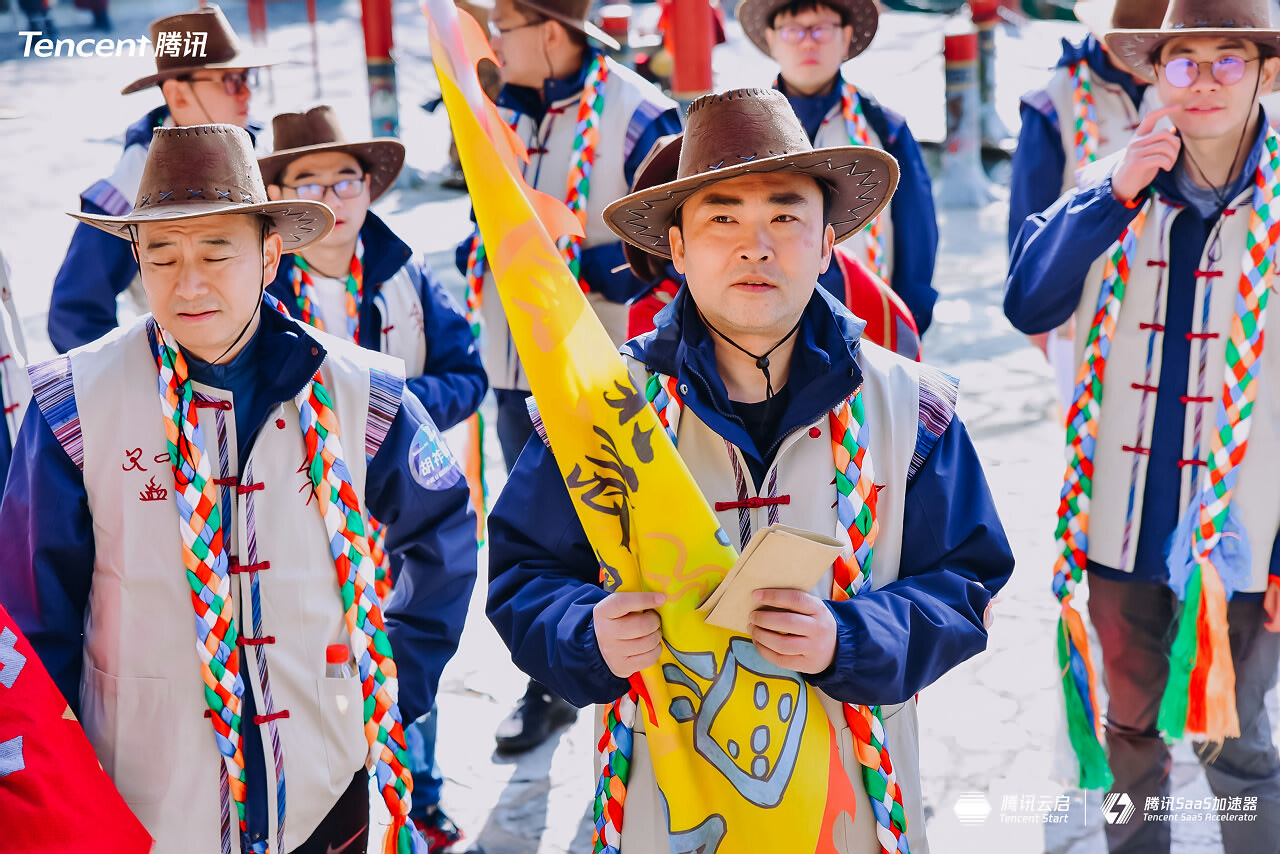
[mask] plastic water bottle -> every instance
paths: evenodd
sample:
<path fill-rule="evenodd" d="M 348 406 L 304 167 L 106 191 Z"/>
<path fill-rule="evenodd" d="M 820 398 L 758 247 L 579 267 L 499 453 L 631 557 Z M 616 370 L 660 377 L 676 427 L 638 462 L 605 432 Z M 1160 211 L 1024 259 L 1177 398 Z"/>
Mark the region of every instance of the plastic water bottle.
<path fill-rule="evenodd" d="M 350 664 L 351 654 L 349 647 L 343 643 L 326 646 L 326 678 L 348 678 L 353 676 L 354 672 Z"/>

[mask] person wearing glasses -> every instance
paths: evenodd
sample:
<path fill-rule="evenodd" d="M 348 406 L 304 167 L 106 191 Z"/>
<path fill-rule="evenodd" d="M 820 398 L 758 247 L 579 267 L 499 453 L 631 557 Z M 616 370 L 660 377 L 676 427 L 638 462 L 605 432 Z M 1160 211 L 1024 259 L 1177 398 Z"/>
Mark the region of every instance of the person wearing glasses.
<path fill-rule="evenodd" d="M 866 50 L 876 33 L 879 11 L 873 0 L 744 0 L 736 14 L 750 42 L 781 66 L 775 86 L 786 95 L 815 148 L 865 144 L 887 151 L 897 160 L 901 174 L 898 189 L 888 210 L 842 245 L 891 286 L 913 314 L 920 336 L 929 328 L 937 295 L 932 283 L 939 240 L 931 184 L 919 145 L 902 117 L 853 84 L 842 69 L 843 63 Z M 820 284 L 844 301 L 847 287 L 841 265 L 834 263 L 820 276 Z"/>
<path fill-rule="evenodd" d="M 261 129 L 249 121 L 250 70 L 279 63 L 278 59 L 257 49 L 240 47 L 239 39 L 220 9 L 212 3 L 200 9 L 157 19 L 150 24 L 150 37 L 156 52 L 156 72 L 125 86 L 122 95 L 158 87 L 166 103 L 149 112 L 125 131 L 124 152 L 111 175 L 94 183 L 80 195 L 83 213 L 122 216 L 131 210 L 154 129 L 224 122 L 248 129 L 251 135 Z M 126 312 L 144 313 L 145 300 L 137 283 L 137 267 L 127 245 L 81 223 L 75 229 L 65 257 L 53 283 L 47 325 L 50 341 L 60 354 L 94 340 L 118 326 L 118 300 L 127 290 L 132 299 L 123 301 Z M 171 33 L 180 39 L 175 55 Z"/>
<path fill-rule="evenodd" d="M 561 250 L 613 342 L 620 346 L 627 338 L 628 302 L 650 290 L 652 284 L 637 277 L 627 265 L 621 241 L 604 225 L 603 208 L 627 194 L 636 170 L 659 139 L 682 129 L 678 106 L 652 84 L 606 56 L 599 45 L 617 49 L 617 43 L 588 20 L 589 0 L 497 0 L 489 19 L 491 42 L 498 60 L 503 83 L 496 104 L 529 150 L 523 176 L 532 187 L 564 200 L 583 225 L 585 237 L 568 239 Z M 479 305 L 486 336 L 485 357 L 497 404 L 497 430 L 506 466 L 510 469 L 535 431 L 525 403 L 530 391 L 486 262 L 484 246 L 477 232 L 457 246 L 456 264 L 467 280 L 469 305 Z M 500 724 L 495 736 L 498 750 L 510 755 L 531 749 L 544 742 L 556 729 L 577 719 L 577 710 L 538 682 L 531 680 L 516 709 Z"/>
<path fill-rule="evenodd" d="M 1059 511 L 1061 557 L 1053 586 L 1062 592 L 1087 574 L 1089 615 L 1100 639 L 1109 700 L 1105 718 L 1106 753 L 1116 792 L 1126 792 L 1141 814 L 1105 827 L 1111 851 L 1169 852 L 1170 749 L 1166 741 L 1189 733 L 1216 798 L 1254 798 L 1256 820 L 1219 822 L 1226 854 L 1275 850 L 1280 833 L 1280 763 L 1263 697 L 1276 684 L 1280 644 L 1280 488 L 1274 473 L 1280 458 L 1280 350 L 1265 329 L 1267 296 L 1273 289 L 1280 210 L 1273 201 L 1280 161 L 1280 134 L 1269 128 L 1258 98 L 1274 89 L 1280 70 L 1280 30 L 1272 27 L 1267 0 L 1173 0 L 1160 28 L 1107 32 L 1107 51 L 1155 89 L 1163 107 L 1145 116 L 1123 149 L 1082 170 L 1077 188 L 1025 222 L 1014 244 L 1003 309 L 1013 325 L 1026 334 L 1045 333 L 1075 316 L 1077 384 L 1068 417 L 1068 469 Z M 1075 682 L 1068 706 L 1090 708 L 1093 688 Z M 1076 745 L 1084 765 L 1100 746 L 1088 738 Z M 1077 650 L 1088 661 L 1087 642 Z"/>
<path fill-rule="evenodd" d="M 273 118 L 274 151 L 258 161 L 270 199 L 322 202 L 334 212 L 335 227 L 326 237 L 282 258 L 275 277 L 267 289 L 297 320 L 368 348 L 396 357 L 406 364 L 406 388 L 417 397 L 440 430 L 448 430 L 478 409 L 489 384 L 467 319 L 428 265 L 415 259 L 411 250 L 369 207 L 392 186 L 403 165 L 405 150 L 401 141 L 387 138 L 347 143 L 332 106 L 318 106 L 304 113 L 283 113 Z M 461 832 L 439 805 L 443 779 L 435 763 L 436 710 L 405 724 L 415 794 L 410 814 L 433 854 L 461 840 Z M 383 548 L 375 547 L 380 596 L 385 597 L 399 568 Z"/>

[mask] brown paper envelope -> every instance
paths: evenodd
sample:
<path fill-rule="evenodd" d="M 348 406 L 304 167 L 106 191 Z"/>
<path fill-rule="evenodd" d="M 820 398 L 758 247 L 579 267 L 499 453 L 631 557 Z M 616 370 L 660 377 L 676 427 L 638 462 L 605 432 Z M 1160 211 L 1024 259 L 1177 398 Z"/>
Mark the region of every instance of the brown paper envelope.
<path fill-rule="evenodd" d="M 767 588 L 793 589 L 808 592 L 819 582 L 844 547 L 840 540 L 810 532 L 775 524 L 758 532 L 729 573 L 699 610 L 707 623 L 747 635 L 750 614 L 757 606 L 752 595 L 755 590 Z"/>

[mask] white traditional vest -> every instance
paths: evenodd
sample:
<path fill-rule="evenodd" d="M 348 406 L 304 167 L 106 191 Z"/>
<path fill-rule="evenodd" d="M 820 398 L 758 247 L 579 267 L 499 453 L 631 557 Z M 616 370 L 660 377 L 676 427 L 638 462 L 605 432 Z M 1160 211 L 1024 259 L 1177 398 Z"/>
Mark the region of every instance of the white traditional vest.
<path fill-rule="evenodd" d="M 425 373 L 427 353 L 424 311 L 420 296 L 411 273 L 413 266 L 408 263 L 380 285 L 374 300 L 381 319 L 379 351 L 404 361 L 407 377 L 417 377 Z"/>
<path fill-rule="evenodd" d="M 1098 159 L 1106 158 L 1127 145 L 1142 118 L 1160 106 L 1155 86 L 1148 86 L 1137 109 L 1122 86 L 1103 80 L 1086 65 L 1082 73 L 1088 75 L 1094 100 L 1098 133 L 1096 153 Z M 1065 67 L 1058 67 L 1045 90 L 1057 114 L 1062 147 L 1066 156 L 1061 193 L 1077 187 L 1077 166 L 1075 152 L 1075 108 L 1070 70 Z"/>
<path fill-rule="evenodd" d="M 611 203 L 629 193 L 625 170 L 626 153 L 625 136 L 635 111 L 642 108 L 654 118 L 677 105 L 633 71 L 607 58 L 608 71 L 598 144 L 591 173 L 583 248 L 617 242 L 618 238 L 604 223 L 602 212 Z M 520 114 L 515 130 L 529 150 L 529 161 L 523 173 L 530 186 L 563 201 L 574 148 L 579 92 L 575 92 L 571 97 L 552 104 L 539 125 L 529 115 Z M 485 274 L 482 315 L 486 330 L 485 362 L 491 383 L 495 389 L 530 389 L 521 367 L 491 271 Z M 602 295 L 591 291 L 587 298 L 616 347 L 627 340 L 628 306 L 607 301 Z"/>
<path fill-rule="evenodd" d="M 825 118 L 816 135 L 813 144 L 815 148 L 847 146 L 851 143 L 841 106 L 838 101 Z M 884 264 L 886 272 L 885 281 L 892 281 L 894 254 L 894 230 L 892 220 L 893 201 L 878 215 L 884 246 Z M 870 232 L 865 227 L 846 238 L 841 245 L 845 248 L 855 252 L 860 260 L 867 262 L 870 254 Z M 872 146 L 883 150 L 884 144 L 868 121 L 868 135 Z"/>
<path fill-rule="evenodd" d="M 858 361 L 864 376 L 863 394 L 872 437 L 866 460 L 879 492 L 877 511 L 879 530 L 872 561 L 873 588 L 880 588 L 898 579 L 905 494 L 921 421 L 931 420 L 921 409 L 921 392 L 946 398 L 939 410 L 954 412 L 955 384 L 932 368 L 908 361 L 864 340 Z M 847 530 L 841 529 L 834 508 L 833 458 L 828 419 L 825 414 L 785 437 L 763 482 L 767 484 L 777 471 L 777 496 L 789 495 L 789 503 L 777 507 L 779 523 L 848 540 Z M 642 714 L 637 714 L 627 791 L 621 849 L 628 854 L 671 854 L 667 819 L 655 781 Z M 908 838 L 912 854 L 929 854 L 922 808 L 916 702 L 912 700 L 882 709 L 890 754 L 902 793 L 908 824 Z M 703 423 L 691 409 L 684 408 L 677 428 L 678 450 L 709 503 L 737 500 L 736 481 L 725 440 Z M 853 828 L 839 854 L 879 854 L 875 820 L 866 793 L 852 737 L 839 702 L 817 692 L 838 736 L 841 761 L 857 796 Z M 737 509 L 716 512 L 725 532 L 739 531 Z M 628 358 L 628 368 L 639 389 L 648 378 L 643 364 Z M 768 508 L 751 510 L 753 531 L 769 525 Z M 831 598 L 832 572 L 828 572 L 812 593 L 824 599 Z M 744 473 L 748 468 L 740 450 L 733 448 Z M 758 496 L 750 476 L 746 483 L 749 497 Z M 602 716 L 597 714 L 597 738 L 601 734 Z M 930 379 L 927 387 L 921 382 L 926 371 Z"/>
<path fill-rule="evenodd" d="M 1167 270 L 1147 262 L 1167 262 L 1170 230 L 1178 210 L 1157 195 L 1136 246 L 1129 280 L 1108 358 L 1093 461 L 1093 488 L 1088 527 L 1088 558 L 1104 566 L 1132 573 L 1144 499 L 1148 458 L 1141 450 L 1151 448 L 1156 396 L 1141 389 L 1159 385 L 1168 286 Z M 1218 276 L 1196 275 L 1192 333 L 1218 335 L 1207 341 L 1203 391 L 1199 388 L 1200 340 L 1191 341 L 1187 398 L 1208 397 L 1212 402 L 1187 402 L 1183 436 L 1182 460 L 1206 460 L 1224 383 L 1225 353 L 1236 303 L 1253 193 L 1251 186 L 1232 201 L 1220 228 L 1221 258 L 1214 264 L 1207 245 L 1198 270 L 1222 273 Z M 1265 591 L 1272 547 L 1280 522 L 1280 490 L 1276 486 L 1275 466 L 1280 462 L 1280 348 L 1268 340 L 1263 352 L 1249 445 L 1231 501 L 1239 509 L 1254 552 L 1250 592 Z M 1104 259 L 1097 260 L 1089 272 L 1075 317 L 1078 330 L 1090 329 L 1101 286 Z M 1181 466 L 1180 510 L 1185 511 L 1193 495 L 1193 482 L 1205 483 L 1206 467 L 1188 464 Z M 1075 337 L 1076 370 L 1083 361 L 1085 333 Z M 1207 326 L 1200 326 L 1206 301 L 1210 312 Z M 1152 353 L 1150 375 L 1146 371 L 1149 345 Z M 1200 430 L 1196 433 L 1196 409 L 1200 409 Z M 1132 489 L 1132 511 L 1127 510 Z"/>
<path fill-rule="evenodd" d="M 81 720 L 103 767 L 156 842 L 156 851 L 220 854 L 219 756 L 207 716 L 190 589 L 184 574 L 177 507 L 146 319 L 67 354 L 83 446 L 82 468 L 95 537 L 95 565 L 85 625 Z M 198 408 L 199 421 L 215 477 L 238 476 L 238 486 L 220 487 L 230 507 L 228 555 L 261 570 L 233 575 L 233 597 L 241 636 L 274 638 L 273 644 L 241 647 L 241 674 L 260 715 L 288 712 L 287 716 L 260 725 L 266 761 L 271 850 L 288 851 L 305 842 L 363 767 L 368 748 L 364 731 L 361 687 L 356 677 L 326 677 L 325 646 L 348 642 L 338 581 L 324 523 L 302 467 L 306 454 L 295 401 L 271 409 L 247 460 L 238 460 L 233 400 L 227 391 L 196 385 L 197 392 L 229 408 Z M 395 410 L 371 412 L 370 377 L 399 381 L 397 362 L 314 330 L 306 330 L 328 351 L 321 372 L 341 425 L 342 444 L 352 483 L 363 504 L 366 466 L 386 432 Z M 277 737 L 286 787 L 287 811 L 283 833 L 277 823 Z M 253 605 L 261 608 L 261 632 L 254 630 Z M 255 576 L 261 591 L 256 604 L 250 591 Z M 75 459 L 75 442 L 63 442 Z"/>

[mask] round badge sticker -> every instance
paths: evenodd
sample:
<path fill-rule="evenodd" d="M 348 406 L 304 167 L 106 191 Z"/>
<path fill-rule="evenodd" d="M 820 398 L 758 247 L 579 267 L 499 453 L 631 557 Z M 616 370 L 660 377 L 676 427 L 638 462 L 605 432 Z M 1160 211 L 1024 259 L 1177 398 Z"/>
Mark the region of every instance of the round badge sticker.
<path fill-rule="evenodd" d="M 428 418 L 419 429 L 411 444 L 408 461 L 410 469 L 415 480 L 419 485 L 428 490 L 445 490 L 457 484 L 462 477 L 462 473 L 451 451 L 433 422 Z"/>

